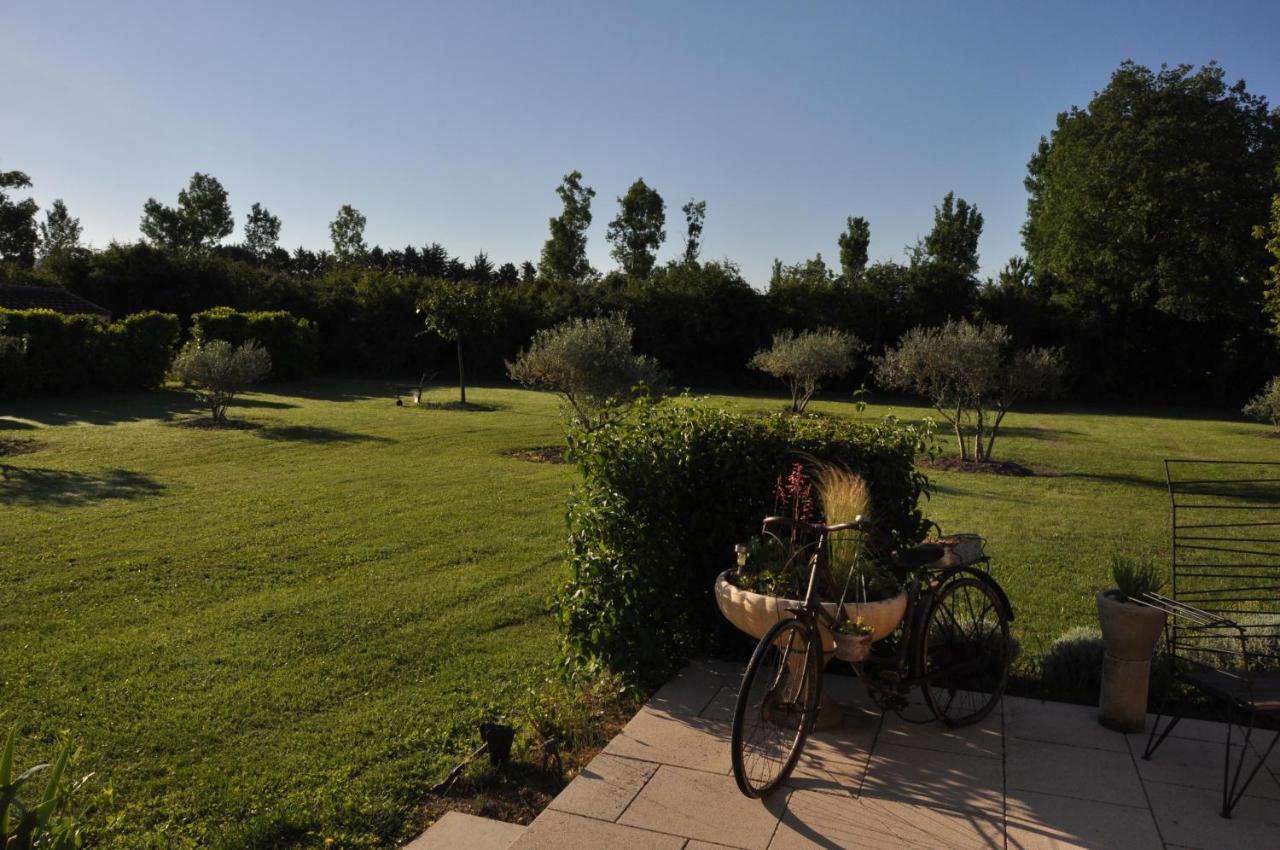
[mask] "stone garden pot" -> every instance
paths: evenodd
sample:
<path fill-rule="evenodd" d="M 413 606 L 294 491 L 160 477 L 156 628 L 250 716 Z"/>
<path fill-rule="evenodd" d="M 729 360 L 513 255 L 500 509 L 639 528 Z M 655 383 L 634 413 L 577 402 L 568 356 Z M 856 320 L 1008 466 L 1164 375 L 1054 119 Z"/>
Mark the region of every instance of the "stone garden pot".
<path fill-rule="evenodd" d="M 1099 706 L 1099 722 L 1106 727 L 1123 732 L 1142 732 L 1145 727 L 1151 660 L 1165 624 L 1165 613 L 1155 608 L 1135 603 L 1121 601 L 1117 590 L 1108 590 L 1097 593 L 1096 602 L 1105 650 Z"/>

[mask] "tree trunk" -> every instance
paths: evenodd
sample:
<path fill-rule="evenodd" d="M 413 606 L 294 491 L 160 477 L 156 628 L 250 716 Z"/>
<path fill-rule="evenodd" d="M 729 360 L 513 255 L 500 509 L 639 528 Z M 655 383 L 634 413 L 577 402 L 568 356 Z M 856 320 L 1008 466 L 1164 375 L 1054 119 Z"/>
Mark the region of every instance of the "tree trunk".
<path fill-rule="evenodd" d="M 961 455 L 961 461 L 968 461 L 968 450 L 961 426 L 961 411 L 958 407 L 953 423 L 956 436 Z"/>
<path fill-rule="evenodd" d="M 984 411 L 979 407 L 976 412 L 975 419 L 974 452 L 974 459 L 978 462 L 985 461 L 983 440 L 985 421 Z"/>
<path fill-rule="evenodd" d="M 988 439 L 985 456 L 988 461 L 991 459 L 993 446 L 997 431 L 1006 412 L 1007 408 L 998 411 L 995 421 L 993 423 L 988 435 Z"/>
<path fill-rule="evenodd" d="M 460 404 L 464 406 L 467 404 L 464 360 L 463 353 L 463 343 L 461 335 L 459 335 L 456 342 L 459 376 L 460 398 Z"/>

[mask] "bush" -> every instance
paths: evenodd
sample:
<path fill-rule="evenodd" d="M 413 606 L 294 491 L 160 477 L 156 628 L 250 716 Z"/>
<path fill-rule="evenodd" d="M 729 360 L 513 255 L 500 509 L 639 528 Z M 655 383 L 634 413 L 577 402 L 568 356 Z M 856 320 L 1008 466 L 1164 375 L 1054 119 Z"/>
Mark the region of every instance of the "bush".
<path fill-rule="evenodd" d="M 163 383 L 181 334 L 181 327 L 177 317 L 171 314 L 150 311 L 129 316 L 107 328 L 108 354 L 104 364 L 109 386 L 124 389 L 154 389 Z"/>
<path fill-rule="evenodd" d="M 250 340 L 235 348 L 226 340 L 214 340 L 203 344 L 193 339 L 186 344 L 174 360 L 171 371 L 173 379 L 194 390 L 203 403 L 210 407 L 214 422 L 225 422 L 227 409 L 236 396 L 252 384 L 263 380 L 271 371 L 271 360 L 269 355 L 256 341 Z"/>
<path fill-rule="evenodd" d="M 660 394 L 665 390 L 665 379 L 656 361 L 632 351 L 633 328 L 621 314 L 606 317 L 569 320 L 551 329 L 539 331 L 528 348 L 507 364 L 508 376 L 525 386 L 555 392 L 564 399 L 576 424 L 589 430 L 599 427 L 628 406 L 636 398 L 649 392 Z"/>
<path fill-rule="evenodd" d="M 758 532 L 760 520 L 772 506 L 773 483 L 800 456 L 839 465 L 863 476 L 870 487 L 876 517 L 886 535 L 900 545 L 922 539 L 927 526 L 917 501 L 927 490 L 927 479 L 914 468 L 915 455 L 927 448 L 928 430 L 887 420 L 875 424 L 779 415 L 761 418 L 734 414 L 700 405 L 638 401 L 629 416 L 598 430 L 574 429 L 569 436 L 570 455 L 584 477 L 570 501 L 569 578 L 555 602 L 570 665 L 596 659 L 638 684 L 658 684 L 695 654 L 715 654 L 741 640 L 719 614 L 711 590 L 715 575 L 733 565 L 733 546 Z"/>
<path fill-rule="evenodd" d="M 265 348 L 273 365 L 271 377 L 277 380 L 291 380 L 307 376 L 313 372 L 318 356 L 318 337 L 315 324 L 306 319 L 296 317 L 285 311 L 240 312 L 228 307 L 215 307 L 192 316 L 192 338 L 202 343 L 214 340 L 224 340 L 235 346 L 253 339 Z"/>
<path fill-rule="evenodd" d="M 1242 411 L 1248 417 L 1264 422 L 1270 422 L 1276 431 L 1280 433 L 1280 375 L 1270 379 L 1260 392 L 1249 400 Z"/>
<path fill-rule="evenodd" d="M 826 378 L 844 375 L 853 368 L 857 352 L 864 346 L 853 335 L 829 328 L 798 334 L 788 330 L 775 334 L 771 348 L 757 352 L 749 362 L 750 366 L 782 380 L 788 385 L 791 396 L 791 411 L 797 413 L 803 412 L 808 402 L 820 387 L 820 381 Z"/>
<path fill-rule="evenodd" d="M 1096 705 L 1099 697 L 1104 649 L 1101 633 L 1097 627 L 1084 626 L 1074 628 L 1064 633 L 1052 643 L 1042 659 L 1041 672 L 1042 697 L 1046 699 L 1084 704 Z"/>

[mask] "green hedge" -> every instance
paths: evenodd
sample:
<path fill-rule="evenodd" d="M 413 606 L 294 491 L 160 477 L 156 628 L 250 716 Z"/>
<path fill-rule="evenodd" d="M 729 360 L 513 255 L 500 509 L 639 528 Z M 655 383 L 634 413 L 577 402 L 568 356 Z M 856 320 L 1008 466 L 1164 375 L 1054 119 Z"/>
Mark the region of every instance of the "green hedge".
<path fill-rule="evenodd" d="M 4 368 L 0 375 L 0 394 L 11 397 L 106 389 L 150 389 L 162 384 L 180 334 L 180 326 L 176 316 L 152 311 L 128 316 L 114 324 L 96 315 L 84 314 L 65 314 L 46 309 L 26 310 L 0 309 L 0 334 L 21 341 L 20 350 L 8 352 L 4 359 Z"/>
<path fill-rule="evenodd" d="M 314 372 L 319 357 L 317 332 L 314 323 L 284 311 L 241 312 L 229 307 L 216 307 L 192 315 L 192 337 L 202 342 L 221 338 L 236 346 L 250 339 L 257 340 L 270 354 L 273 367 L 271 376 L 277 380 L 290 380 L 304 377 Z"/>
<path fill-rule="evenodd" d="M 570 664 L 599 661 L 640 683 L 652 685 L 663 681 L 693 655 L 722 653 L 741 640 L 717 611 L 712 592 L 715 575 L 733 564 L 733 545 L 758 532 L 760 521 L 772 507 L 772 483 L 800 457 L 843 465 L 863 475 L 871 487 L 876 518 L 897 543 L 911 543 L 922 539 L 928 527 L 918 502 L 928 491 L 928 480 L 914 468 L 914 456 L 928 448 L 929 430 L 891 420 L 865 423 L 814 417 L 751 417 L 684 402 L 641 402 L 626 420 L 593 432 L 577 431 L 569 435 L 569 451 L 583 476 L 570 501 L 569 579 L 555 601 Z"/>

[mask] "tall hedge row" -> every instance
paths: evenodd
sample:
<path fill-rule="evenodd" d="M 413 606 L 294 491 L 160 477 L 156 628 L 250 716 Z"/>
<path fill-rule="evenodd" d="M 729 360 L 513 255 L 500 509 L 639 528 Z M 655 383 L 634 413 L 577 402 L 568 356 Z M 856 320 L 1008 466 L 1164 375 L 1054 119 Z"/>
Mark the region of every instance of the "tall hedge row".
<path fill-rule="evenodd" d="M 24 310 L 0 309 L 0 334 L 15 342 L 7 347 L 0 371 L 0 395 L 13 397 L 102 389 L 150 389 L 162 383 L 182 330 L 175 315 L 151 311 L 128 316 L 114 323 L 95 315 L 70 315 L 44 309 Z"/>
<path fill-rule="evenodd" d="M 605 428 L 570 434 L 570 455 L 582 473 L 582 483 L 574 492 L 569 510 L 571 575 L 555 601 L 570 660 L 598 660 L 640 682 L 654 685 L 665 680 L 691 656 L 720 652 L 742 640 L 718 613 L 711 591 L 716 574 L 733 565 L 733 546 L 759 532 L 760 521 L 772 507 L 773 482 L 798 459 L 815 459 L 843 466 L 861 474 L 870 484 L 876 521 L 901 544 L 922 539 L 927 524 L 919 503 L 927 491 L 927 479 L 914 468 L 915 455 L 928 447 L 928 431 L 891 420 L 855 424 L 845 420 L 781 416 L 763 418 L 740 415 L 699 405 L 642 402 L 627 419 Z"/>
<path fill-rule="evenodd" d="M 258 341 L 270 354 L 272 362 L 272 377 L 277 380 L 292 380 L 312 374 L 315 370 L 319 356 L 317 328 L 310 320 L 296 317 L 285 311 L 240 312 L 229 307 L 217 307 L 192 315 L 191 336 L 201 342 L 220 338 L 236 345 L 251 339 Z"/>

